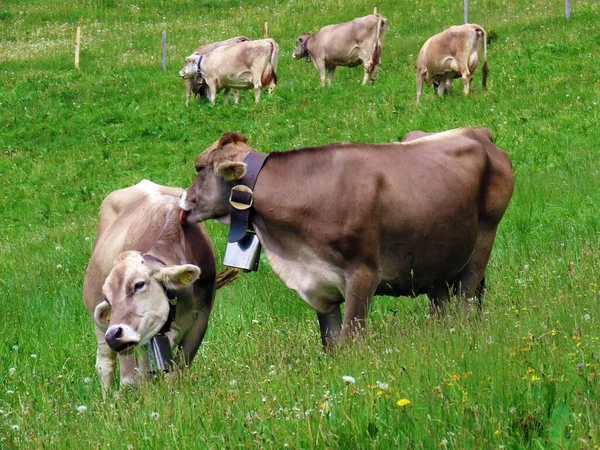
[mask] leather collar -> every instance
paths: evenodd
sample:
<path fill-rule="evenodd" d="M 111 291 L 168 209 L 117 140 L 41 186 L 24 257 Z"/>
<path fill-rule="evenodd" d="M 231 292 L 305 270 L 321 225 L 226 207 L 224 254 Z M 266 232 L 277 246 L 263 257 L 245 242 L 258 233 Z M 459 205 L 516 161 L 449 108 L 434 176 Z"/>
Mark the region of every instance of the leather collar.
<path fill-rule="evenodd" d="M 247 164 L 246 173 L 241 179 L 237 180 L 230 193 L 230 200 L 231 207 L 230 212 L 231 216 L 230 229 L 228 235 L 228 242 L 231 243 L 237 242 L 244 237 L 251 226 L 249 217 L 253 201 L 253 190 L 258 176 L 268 156 L 267 155 L 254 152 L 250 152 L 243 161 Z"/>

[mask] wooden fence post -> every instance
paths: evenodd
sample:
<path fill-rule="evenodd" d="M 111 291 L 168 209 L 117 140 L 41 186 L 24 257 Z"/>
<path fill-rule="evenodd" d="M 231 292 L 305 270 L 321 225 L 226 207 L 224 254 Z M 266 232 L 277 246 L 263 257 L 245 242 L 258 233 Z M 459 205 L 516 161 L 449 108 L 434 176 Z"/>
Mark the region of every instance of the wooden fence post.
<path fill-rule="evenodd" d="M 80 51 L 80 49 L 81 27 L 79 25 L 77 28 L 76 35 L 75 56 L 74 62 L 75 68 L 77 71 L 79 69 Z"/>
<path fill-rule="evenodd" d="M 465 24 L 468 23 L 468 0 L 464 0 L 464 7 L 463 11 L 464 13 L 464 22 Z"/>
<path fill-rule="evenodd" d="M 570 19 L 571 15 L 570 0 L 565 0 L 565 5 L 566 19 Z"/>
<path fill-rule="evenodd" d="M 166 70 L 166 30 L 164 30 L 162 34 L 162 62 L 163 70 Z"/>
<path fill-rule="evenodd" d="M 264 25 L 264 38 L 267 39 L 268 37 L 268 22 L 265 22 Z"/>

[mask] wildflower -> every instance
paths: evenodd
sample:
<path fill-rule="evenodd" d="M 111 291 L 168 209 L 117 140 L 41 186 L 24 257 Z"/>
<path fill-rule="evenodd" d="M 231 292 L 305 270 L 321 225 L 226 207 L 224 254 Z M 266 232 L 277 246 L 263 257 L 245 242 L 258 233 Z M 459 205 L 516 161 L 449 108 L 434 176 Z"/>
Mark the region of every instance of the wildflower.
<path fill-rule="evenodd" d="M 83 379 L 84 383 L 90 383 L 92 381 L 91 378 L 87 377 Z"/>
<path fill-rule="evenodd" d="M 12 390 L 8 390 L 7 389 L 6 394 L 10 395 L 14 394 L 14 391 Z"/>
<path fill-rule="evenodd" d="M 17 424 L 13 424 L 11 427 L 14 431 L 18 431 L 19 430 L 19 426 Z"/>
<path fill-rule="evenodd" d="M 87 407 L 85 405 L 81 405 L 77 407 L 77 411 L 79 414 L 83 414 L 87 412 Z"/>
<path fill-rule="evenodd" d="M 376 383 L 379 388 L 383 390 L 388 389 L 389 386 L 388 383 L 381 382 L 377 381 Z"/>
<path fill-rule="evenodd" d="M 62 265 L 61 264 L 57 264 L 56 267 L 56 269 L 61 269 L 62 267 Z"/>
<path fill-rule="evenodd" d="M 160 416 L 160 415 L 157 411 L 153 411 L 155 412 L 150 413 L 150 418 L 154 420 L 158 420 Z"/>
<path fill-rule="evenodd" d="M 9 376 L 14 376 L 15 372 L 16 372 L 16 368 L 14 367 L 10 367 L 9 370 Z"/>
<path fill-rule="evenodd" d="M 580 370 L 584 368 L 585 366 L 585 364 L 583 363 L 578 363 L 577 365 L 577 369 L 581 369 Z"/>
<path fill-rule="evenodd" d="M 355 384 L 356 381 L 354 377 L 347 375 L 346 375 L 342 377 L 342 378 L 346 385 L 353 384 Z"/>
<path fill-rule="evenodd" d="M 472 371 L 470 371 L 466 372 L 463 376 L 465 378 L 467 378 L 473 374 Z"/>
<path fill-rule="evenodd" d="M 536 371 L 532 368 L 528 368 L 527 371 L 528 374 L 530 374 Z"/>
<path fill-rule="evenodd" d="M 411 402 L 411 401 L 405 398 L 404 398 L 397 401 L 397 405 L 401 407 L 404 407 L 412 403 Z"/>
<path fill-rule="evenodd" d="M 540 380 L 540 378 L 534 375 L 531 376 L 531 381 L 536 381 Z"/>
<path fill-rule="evenodd" d="M 453 375 L 450 377 L 454 380 L 458 380 L 460 379 L 460 375 L 456 374 L 454 375 Z"/>
<path fill-rule="evenodd" d="M 31 357 L 33 359 L 37 359 L 37 354 L 32 354 Z"/>

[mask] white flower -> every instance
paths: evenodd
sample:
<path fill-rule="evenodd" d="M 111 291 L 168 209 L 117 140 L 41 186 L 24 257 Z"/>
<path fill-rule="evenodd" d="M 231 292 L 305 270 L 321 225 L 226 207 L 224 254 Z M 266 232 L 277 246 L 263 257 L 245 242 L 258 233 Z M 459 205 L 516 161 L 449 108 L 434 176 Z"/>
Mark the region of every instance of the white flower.
<path fill-rule="evenodd" d="M 380 382 L 381 381 L 376 381 L 377 386 L 382 390 L 388 389 L 389 387 L 388 383 Z"/>
<path fill-rule="evenodd" d="M 10 367 L 9 370 L 9 376 L 14 376 L 15 372 L 16 372 L 16 368 L 14 367 Z"/>
<path fill-rule="evenodd" d="M 17 424 L 13 424 L 11 427 L 14 431 L 18 431 L 19 430 L 19 426 Z"/>
<path fill-rule="evenodd" d="M 154 420 L 158 420 L 160 416 L 161 415 L 157 412 L 155 411 L 151 413 L 150 414 L 150 418 Z"/>
<path fill-rule="evenodd" d="M 354 377 L 347 375 L 346 375 L 342 377 L 342 378 L 346 385 L 353 384 L 355 384 L 356 381 Z"/>
<path fill-rule="evenodd" d="M 91 378 L 87 377 L 83 379 L 84 383 L 90 383 L 92 381 Z"/>
<path fill-rule="evenodd" d="M 10 395 L 14 394 L 14 391 L 12 390 L 8 390 L 7 389 L 6 394 Z"/>
<path fill-rule="evenodd" d="M 37 354 L 32 354 L 31 357 L 33 359 L 37 359 Z"/>
<path fill-rule="evenodd" d="M 77 412 L 80 414 L 86 413 L 87 411 L 87 407 L 85 405 L 81 405 L 77 407 Z"/>
<path fill-rule="evenodd" d="M 57 264 L 56 267 L 56 269 L 61 269 L 62 267 L 62 265 L 61 264 Z"/>

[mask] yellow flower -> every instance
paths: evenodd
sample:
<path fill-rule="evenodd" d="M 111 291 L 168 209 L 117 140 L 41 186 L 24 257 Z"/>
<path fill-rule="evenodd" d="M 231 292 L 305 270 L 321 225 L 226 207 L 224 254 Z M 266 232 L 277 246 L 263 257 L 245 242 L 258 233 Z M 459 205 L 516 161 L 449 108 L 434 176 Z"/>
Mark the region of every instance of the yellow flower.
<path fill-rule="evenodd" d="M 540 379 L 540 378 L 534 375 L 531 376 L 531 381 L 536 381 Z"/>
<path fill-rule="evenodd" d="M 460 379 L 460 375 L 456 374 L 454 375 L 453 375 L 450 377 L 454 380 L 458 380 Z"/>
<path fill-rule="evenodd" d="M 408 405 L 412 402 L 411 401 L 405 398 L 404 398 L 397 401 L 397 405 L 403 407 Z"/>

